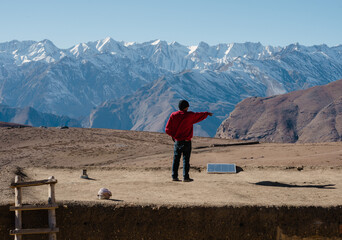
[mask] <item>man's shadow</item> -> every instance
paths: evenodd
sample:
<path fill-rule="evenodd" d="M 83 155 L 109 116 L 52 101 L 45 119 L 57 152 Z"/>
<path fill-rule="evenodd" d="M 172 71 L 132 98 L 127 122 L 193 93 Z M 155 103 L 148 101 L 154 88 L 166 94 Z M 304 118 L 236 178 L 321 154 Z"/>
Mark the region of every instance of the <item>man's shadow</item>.
<path fill-rule="evenodd" d="M 305 185 L 289 184 L 277 182 L 269 181 L 260 181 L 262 182 L 252 183 L 253 184 L 261 186 L 278 187 L 298 188 L 311 188 L 328 189 L 337 189 L 333 186 L 335 186 L 335 184 L 315 185 Z"/>

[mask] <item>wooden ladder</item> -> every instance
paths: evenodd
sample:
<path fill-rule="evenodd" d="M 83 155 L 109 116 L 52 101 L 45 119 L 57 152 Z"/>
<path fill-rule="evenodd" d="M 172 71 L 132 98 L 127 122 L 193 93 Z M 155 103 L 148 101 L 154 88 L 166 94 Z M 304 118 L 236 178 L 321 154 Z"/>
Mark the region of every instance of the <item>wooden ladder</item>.
<path fill-rule="evenodd" d="M 27 182 L 22 182 L 20 176 L 16 175 L 15 178 L 15 182 L 11 184 L 11 188 L 15 188 L 15 206 L 10 206 L 10 211 L 15 211 L 15 230 L 10 230 L 10 235 L 14 235 L 16 240 L 22 240 L 22 235 L 31 234 L 49 234 L 49 240 L 56 240 L 57 238 L 56 233 L 60 231 L 56 226 L 56 219 L 55 210 L 58 206 L 55 200 L 55 184 L 57 183 L 57 179 L 52 176 L 47 179 L 43 180 Z M 49 194 L 48 205 L 22 205 L 22 187 L 29 187 L 43 185 L 47 185 L 45 184 L 50 184 L 48 196 Z M 22 229 L 22 212 L 27 210 L 48 210 L 48 214 L 49 228 L 26 229 Z"/>

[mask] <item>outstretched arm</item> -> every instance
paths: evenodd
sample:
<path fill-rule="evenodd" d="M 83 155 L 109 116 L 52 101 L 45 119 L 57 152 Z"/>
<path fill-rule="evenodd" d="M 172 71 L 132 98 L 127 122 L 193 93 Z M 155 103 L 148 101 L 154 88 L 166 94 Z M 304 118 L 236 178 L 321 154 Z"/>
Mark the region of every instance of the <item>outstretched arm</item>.
<path fill-rule="evenodd" d="M 214 114 L 210 112 L 196 112 L 198 113 L 194 113 L 192 117 L 193 117 L 193 124 L 197 123 L 207 118 L 208 115 L 211 116 Z"/>

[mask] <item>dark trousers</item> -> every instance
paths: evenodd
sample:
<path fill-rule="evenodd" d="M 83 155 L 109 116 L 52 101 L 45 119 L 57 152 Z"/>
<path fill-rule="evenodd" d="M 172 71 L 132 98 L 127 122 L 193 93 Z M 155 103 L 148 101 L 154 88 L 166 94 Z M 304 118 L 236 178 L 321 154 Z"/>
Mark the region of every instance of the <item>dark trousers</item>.
<path fill-rule="evenodd" d="M 183 178 L 189 178 L 190 163 L 191 147 L 192 149 L 191 142 L 192 141 L 176 141 L 174 145 L 174 155 L 172 169 L 172 178 L 178 178 L 178 172 L 181 155 L 183 154 Z"/>

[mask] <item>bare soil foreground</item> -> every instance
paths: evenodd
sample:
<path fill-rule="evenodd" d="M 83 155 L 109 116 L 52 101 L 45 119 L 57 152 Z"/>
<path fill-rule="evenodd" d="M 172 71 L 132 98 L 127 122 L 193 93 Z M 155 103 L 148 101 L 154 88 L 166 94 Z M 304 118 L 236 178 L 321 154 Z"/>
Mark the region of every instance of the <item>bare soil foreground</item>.
<path fill-rule="evenodd" d="M 14 128 L 2 127 L 0 134 L 0 239 L 14 239 L 8 235 L 10 229 L 14 229 L 14 214 L 9 211 L 9 206 L 14 203 L 14 191 L 9 187 L 16 173 L 21 175 L 25 181 L 45 179 L 53 175 L 59 181 L 56 185 L 56 196 L 59 206 L 57 210 L 58 239 L 248 239 L 342 239 L 342 143 L 284 144 L 225 145 L 240 143 L 232 140 L 194 137 L 190 175 L 196 181 L 188 183 L 171 181 L 171 168 L 173 149 L 173 142 L 166 134 L 102 129 Z M 47 187 L 23 188 L 23 199 L 25 203 L 41 203 L 47 200 Z M 35 227 L 43 227 L 47 222 L 46 211 L 30 212 L 24 212 L 24 228 Z M 238 174 L 207 174 L 206 169 L 207 163 L 235 163 L 238 167 Z M 108 188 L 113 194 L 111 200 L 97 200 L 97 191 L 103 187 Z M 90 180 L 80 178 L 83 169 L 87 170 Z M 32 236 L 28 239 L 46 239 L 46 236 Z"/>

